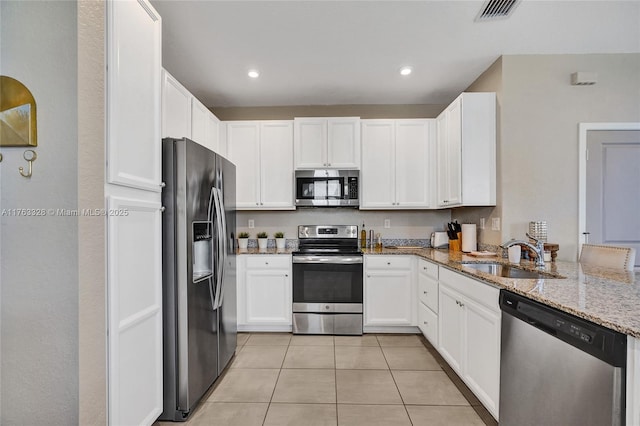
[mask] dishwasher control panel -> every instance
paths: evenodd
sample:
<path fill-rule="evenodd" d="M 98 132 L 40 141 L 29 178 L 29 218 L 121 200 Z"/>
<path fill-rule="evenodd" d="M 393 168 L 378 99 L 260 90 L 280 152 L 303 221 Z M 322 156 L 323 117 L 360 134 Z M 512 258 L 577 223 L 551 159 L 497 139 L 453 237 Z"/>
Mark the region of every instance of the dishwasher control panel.
<path fill-rule="evenodd" d="M 591 343 L 594 341 L 594 337 L 595 333 L 580 326 L 562 319 L 555 319 L 555 328 L 562 331 L 574 336 L 587 343 Z"/>

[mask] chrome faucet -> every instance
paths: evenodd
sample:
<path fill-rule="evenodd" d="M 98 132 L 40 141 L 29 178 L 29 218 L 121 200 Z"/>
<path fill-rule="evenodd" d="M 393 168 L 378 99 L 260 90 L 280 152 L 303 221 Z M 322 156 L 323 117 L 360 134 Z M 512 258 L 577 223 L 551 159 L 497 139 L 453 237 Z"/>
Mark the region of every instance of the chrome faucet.
<path fill-rule="evenodd" d="M 538 268 L 545 268 L 544 253 L 544 243 L 541 239 L 537 239 L 533 237 L 527 233 L 527 237 L 528 237 L 536 243 L 534 245 L 527 241 L 521 240 L 517 240 L 513 239 L 501 245 L 502 248 L 507 249 L 512 246 L 516 244 L 524 245 L 532 249 L 536 253 L 536 257 L 535 266 Z"/>

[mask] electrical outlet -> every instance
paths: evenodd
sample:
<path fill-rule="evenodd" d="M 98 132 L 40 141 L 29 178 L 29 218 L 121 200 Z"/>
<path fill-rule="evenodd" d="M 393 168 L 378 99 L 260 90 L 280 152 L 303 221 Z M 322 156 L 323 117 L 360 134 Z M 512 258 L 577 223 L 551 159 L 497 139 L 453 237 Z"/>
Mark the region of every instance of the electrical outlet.
<path fill-rule="evenodd" d="M 486 225 L 485 224 L 485 218 L 480 218 L 480 223 L 479 228 L 482 230 L 484 230 Z"/>
<path fill-rule="evenodd" d="M 255 227 L 255 223 L 253 219 L 249 219 L 248 222 L 248 228 L 253 229 Z"/>
<path fill-rule="evenodd" d="M 385 219 L 384 222 L 384 227 L 385 229 L 389 229 L 391 227 L 390 223 L 390 219 Z"/>
<path fill-rule="evenodd" d="M 500 218 L 492 218 L 492 220 L 491 229 L 494 231 L 500 231 L 501 224 L 500 222 Z"/>

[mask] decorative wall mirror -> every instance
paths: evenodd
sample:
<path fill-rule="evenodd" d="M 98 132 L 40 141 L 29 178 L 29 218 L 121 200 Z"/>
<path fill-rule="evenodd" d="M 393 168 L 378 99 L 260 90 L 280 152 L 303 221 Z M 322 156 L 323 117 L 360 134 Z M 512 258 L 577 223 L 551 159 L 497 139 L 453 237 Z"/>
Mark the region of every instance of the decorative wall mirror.
<path fill-rule="evenodd" d="M 17 147 L 26 146 L 33 147 L 37 146 L 37 131 L 36 108 L 35 100 L 28 88 L 19 81 L 7 76 L 0 76 L 0 146 L 9 147 Z"/>

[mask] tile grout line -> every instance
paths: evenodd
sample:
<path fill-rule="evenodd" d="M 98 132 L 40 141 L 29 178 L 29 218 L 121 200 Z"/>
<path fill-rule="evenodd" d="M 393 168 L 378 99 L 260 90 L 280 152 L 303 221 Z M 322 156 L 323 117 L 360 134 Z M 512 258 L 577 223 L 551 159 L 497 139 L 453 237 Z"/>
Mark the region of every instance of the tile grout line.
<path fill-rule="evenodd" d="M 380 347 L 383 356 L 387 365 L 389 373 L 390 374 L 395 385 L 402 402 L 403 408 L 404 408 L 410 423 L 413 426 L 413 422 L 408 412 L 406 404 L 398 386 L 394 375 L 387 359 L 383 348 L 381 344 Z M 379 345 L 380 343 L 379 339 L 378 341 L 378 336 L 376 336 L 376 340 L 377 338 Z"/>

